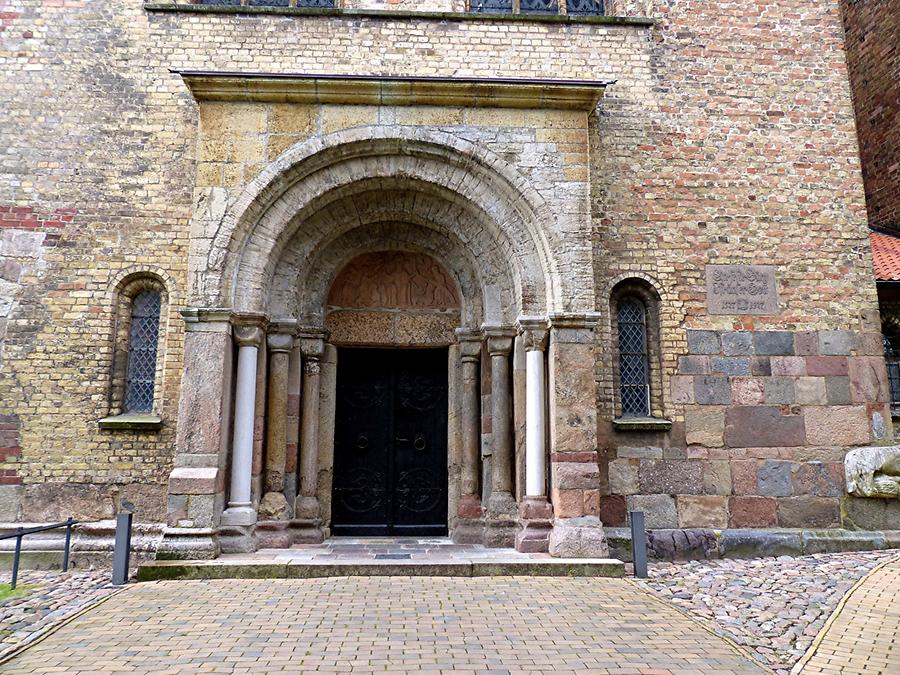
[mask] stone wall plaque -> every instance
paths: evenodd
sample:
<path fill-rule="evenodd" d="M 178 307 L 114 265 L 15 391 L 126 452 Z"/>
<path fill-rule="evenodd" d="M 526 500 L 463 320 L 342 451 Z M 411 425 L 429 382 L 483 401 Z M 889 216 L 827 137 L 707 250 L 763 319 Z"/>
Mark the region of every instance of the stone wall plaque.
<path fill-rule="evenodd" d="M 706 265 L 707 287 L 707 303 L 709 314 L 752 315 L 774 315 L 780 312 L 776 287 L 774 266 L 760 265 Z"/>

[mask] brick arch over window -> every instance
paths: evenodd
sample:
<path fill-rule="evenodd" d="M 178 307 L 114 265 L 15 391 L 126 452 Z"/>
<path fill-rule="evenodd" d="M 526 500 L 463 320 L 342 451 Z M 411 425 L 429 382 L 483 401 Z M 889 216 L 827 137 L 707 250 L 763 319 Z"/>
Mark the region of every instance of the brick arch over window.
<path fill-rule="evenodd" d="M 614 389 L 615 417 L 640 416 L 664 417 L 664 401 L 662 381 L 662 365 L 660 319 L 660 294 L 649 282 L 641 278 L 626 278 L 613 285 L 609 300 L 610 331 Z M 637 381 L 636 372 L 640 368 L 639 357 L 643 358 L 644 376 L 645 383 L 649 390 L 647 400 L 648 410 L 638 411 L 635 406 Z M 643 331 L 643 346 L 638 344 L 640 331 Z M 621 320 L 628 323 L 620 325 Z"/>
<path fill-rule="evenodd" d="M 162 401 L 161 383 L 163 378 L 169 295 L 165 281 L 157 274 L 145 270 L 128 274 L 115 285 L 113 293 L 114 322 L 113 329 L 114 344 L 109 399 L 109 415 L 159 412 Z"/>
<path fill-rule="evenodd" d="M 533 188 L 510 165 L 483 148 L 446 133 L 414 128 L 363 127 L 305 141 L 285 152 L 248 185 L 215 223 L 201 224 L 214 230 L 211 239 L 195 242 L 191 300 L 197 304 L 230 306 L 243 311 L 264 311 L 273 280 L 274 268 L 292 241 L 305 241 L 314 246 L 330 233 L 318 230 L 313 223 L 322 209 L 350 198 L 354 194 L 373 190 L 412 191 L 440 201 L 444 212 L 459 211 L 462 222 L 486 234 L 495 259 L 501 261 L 513 286 L 512 310 L 505 318 L 511 319 L 516 312 L 536 313 L 593 309 L 592 288 L 580 278 L 591 269 L 590 253 L 574 246 L 572 251 L 551 252 L 545 231 L 554 229 L 556 217 Z"/>

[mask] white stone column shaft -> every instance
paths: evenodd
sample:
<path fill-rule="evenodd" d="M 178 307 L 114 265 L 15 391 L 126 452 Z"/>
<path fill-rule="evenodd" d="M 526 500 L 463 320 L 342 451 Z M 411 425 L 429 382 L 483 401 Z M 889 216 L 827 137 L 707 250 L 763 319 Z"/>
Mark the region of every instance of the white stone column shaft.
<path fill-rule="evenodd" d="M 546 388 L 543 351 L 539 349 L 529 349 L 526 355 L 526 496 L 546 496 Z"/>

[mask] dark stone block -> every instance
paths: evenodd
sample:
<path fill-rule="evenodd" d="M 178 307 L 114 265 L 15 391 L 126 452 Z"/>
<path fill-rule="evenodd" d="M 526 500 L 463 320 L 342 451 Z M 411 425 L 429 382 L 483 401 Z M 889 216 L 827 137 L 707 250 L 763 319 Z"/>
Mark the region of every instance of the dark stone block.
<path fill-rule="evenodd" d="M 770 377 L 765 382 L 765 403 L 772 405 L 789 405 L 795 403 L 795 386 L 793 378 L 781 377 Z"/>
<path fill-rule="evenodd" d="M 780 526 L 791 528 L 839 527 L 840 519 L 839 499 L 834 498 L 807 496 L 800 496 L 777 500 L 777 508 L 778 522 Z"/>
<path fill-rule="evenodd" d="M 844 376 L 848 375 L 848 361 L 847 357 L 841 356 L 811 356 L 806 359 L 806 365 L 807 375 L 812 376 Z"/>
<path fill-rule="evenodd" d="M 740 331 L 738 332 L 729 332 L 723 333 L 721 337 L 723 353 L 727 356 L 749 355 L 753 354 L 753 337 L 751 332 L 747 331 Z"/>
<path fill-rule="evenodd" d="M 729 499 L 729 509 L 730 513 L 729 526 L 738 528 L 751 527 L 773 527 L 777 521 L 776 503 L 774 498 L 751 496 L 736 496 Z"/>
<path fill-rule="evenodd" d="M 719 333 L 715 331 L 701 330 L 691 330 L 687 330 L 688 348 L 690 354 L 717 354 L 721 353 L 721 346 Z"/>
<path fill-rule="evenodd" d="M 749 376 L 751 373 L 750 362 L 748 358 L 736 357 L 715 357 L 711 359 L 711 371 L 714 373 L 721 373 L 731 376 Z"/>
<path fill-rule="evenodd" d="M 787 497 L 793 495 L 793 487 L 791 478 L 793 463 L 787 461 L 773 460 L 767 460 L 758 468 L 757 477 L 758 495 L 774 497 Z"/>
<path fill-rule="evenodd" d="M 610 496 L 600 496 L 600 520 L 605 526 L 614 527 L 625 527 L 627 518 L 626 498 L 622 495 L 612 495 Z"/>
<path fill-rule="evenodd" d="M 850 405 L 852 401 L 849 377 L 826 377 L 826 392 L 828 405 Z"/>
<path fill-rule="evenodd" d="M 762 529 L 758 530 L 746 530 L 736 529 L 722 531 L 719 541 L 719 546 L 722 557 L 735 558 L 745 558 L 786 555 L 797 556 L 803 553 L 802 541 L 800 533 L 795 533 Z"/>
<path fill-rule="evenodd" d="M 648 494 L 702 494 L 703 490 L 702 475 L 702 462 L 686 460 L 644 460 L 640 462 L 639 473 L 639 482 L 641 493 Z"/>
<path fill-rule="evenodd" d="M 805 531 L 801 533 L 804 550 L 804 554 L 828 553 L 858 551 L 877 550 L 888 548 L 888 541 L 883 533 L 858 532 L 834 529 L 820 530 Z"/>
<path fill-rule="evenodd" d="M 758 331 L 754 333 L 755 352 L 760 355 L 794 355 L 794 336 L 793 332 L 787 331 Z"/>
<path fill-rule="evenodd" d="M 727 377 L 709 376 L 705 377 L 696 377 L 694 380 L 695 400 L 697 404 L 708 405 L 729 405 L 731 402 L 731 388 Z"/>
<path fill-rule="evenodd" d="M 795 333 L 795 355 L 804 356 L 819 354 L 818 349 L 819 339 L 817 331 L 803 331 Z"/>
<path fill-rule="evenodd" d="M 842 521 L 843 528 L 858 530 L 900 530 L 900 499 L 860 498 L 846 495 L 841 501 Z"/>
<path fill-rule="evenodd" d="M 709 373 L 709 361 L 707 356 L 680 356 L 678 362 L 678 372 L 682 375 L 704 375 Z"/>
<path fill-rule="evenodd" d="M 751 365 L 751 374 L 755 376 L 760 376 L 767 377 L 772 375 L 770 356 L 757 356 L 755 357 L 751 357 L 750 361 Z"/>
<path fill-rule="evenodd" d="M 798 496 L 807 495 L 826 497 L 842 497 L 845 491 L 844 467 L 842 463 L 824 463 L 817 460 L 796 465 L 792 477 L 794 489 L 793 494 Z"/>
<path fill-rule="evenodd" d="M 746 447 L 780 447 L 803 446 L 807 443 L 804 421 L 802 415 L 784 415 L 780 406 L 736 406 L 726 410 L 725 442 L 727 446 L 735 448 Z"/>
<path fill-rule="evenodd" d="M 707 529 L 659 529 L 648 532 L 648 556 L 655 559 L 675 560 L 710 559 L 719 557 L 715 531 Z"/>

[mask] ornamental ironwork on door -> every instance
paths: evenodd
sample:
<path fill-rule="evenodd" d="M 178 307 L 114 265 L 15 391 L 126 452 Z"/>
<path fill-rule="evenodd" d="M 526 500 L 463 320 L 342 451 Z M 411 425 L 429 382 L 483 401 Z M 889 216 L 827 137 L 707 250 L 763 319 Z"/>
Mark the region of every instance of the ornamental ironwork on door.
<path fill-rule="evenodd" d="M 443 535 L 447 533 L 447 351 L 442 349 L 422 350 L 390 350 L 347 348 L 340 350 L 338 358 L 334 469 L 332 504 L 332 530 L 335 535 Z"/>

